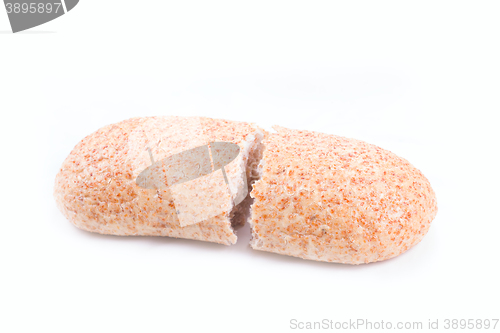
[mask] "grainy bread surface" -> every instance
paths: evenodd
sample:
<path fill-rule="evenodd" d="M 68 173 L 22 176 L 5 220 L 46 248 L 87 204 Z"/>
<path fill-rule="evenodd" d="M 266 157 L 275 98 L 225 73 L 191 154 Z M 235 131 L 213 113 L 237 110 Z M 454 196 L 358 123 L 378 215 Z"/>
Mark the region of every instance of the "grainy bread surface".
<path fill-rule="evenodd" d="M 255 125 L 247 123 L 196 117 L 148 117 L 131 119 L 104 127 L 83 139 L 73 150 L 64 162 L 56 178 L 54 193 L 57 205 L 64 215 L 80 229 L 104 234 L 121 235 L 136 235 L 167 236 L 201 240 L 225 244 L 233 244 L 237 240 L 231 225 L 231 202 L 227 205 L 222 213 L 199 223 L 181 227 L 177 217 L 170 189 L 145 189 L 137 186 L 136 179 L 140 172 L 151 164 L 148 146 L 156 160 L 205 144 L 209 141 L 223 141 L 232 142 L 239 145 L 242 152 L 226 169 L 233 197 L 240 192 L 246 184 L 242 174 L 251 152 L 260 140 L 262 133 Z M 216 192 L 205 191 L 210 195 L 216 196 Z"/>
<path fill-rule="evenodd" d="M 437 212 L 437 205 L 435 195 L 428 181 L 421 172 L 404 159 L 376 146 L 357 140 L 327 134 L 274 127 L 278 132 L 270 134 L 252 124 L 198 117 L 147 117 L 131 119 L 101 128 L 78 143 L 64 162 L 56 178 L 54 194 L 58 207 L 69 220 L 81 229 L 101 234 L 167 236 L 209 241 L 228 245 L 237 242 L 232 226 L 248 219 L 252 228 L 251 248 L 314 260 L 354 264 L 373 262 L 391 258 L 404 252 L 419 242 L 427 232 Z M 238 157 L 225 166 L 229 188 L 225 184 L 221 170 L 207 182 L 201 177 L 191 181 L 180 191 L 175 185 L 164 188 L 142 188 L 135 183 L 138 175 L 153 163 L 151 157 L 158 161 L 178 153 L 216 141 L 233 142 L 241 148 Z M 180 196 L 188 209 L 207 207 L 201 216 L 212 216 L 197 223 L 181 226 L 178 213 L 182 206 L 174 200 Z M 249 185 L 253 192 L 239 206 L 233 205 L 247 195 Z M 253 166 L 260 160 L 257 176 Z"/>
<path fill-rule="evenodd" d="M 275 127 L 278 133 L 271 133 L 264 141 L 264 156 L 260 166 L 261 178 L 253 186 L 251 196 L 255 198 L 251 213 L 252 238 L 251 245 L 254 249 L 273 252 L 313 260 L 353 264 L 381 261 L 401 254 L 419 242 L 427 232 L 437 212 L 437 205 L 435 195 L 428 181 L 421 172 L 404 159 L 388 151 L 362 141 L 326 134 Z"/>

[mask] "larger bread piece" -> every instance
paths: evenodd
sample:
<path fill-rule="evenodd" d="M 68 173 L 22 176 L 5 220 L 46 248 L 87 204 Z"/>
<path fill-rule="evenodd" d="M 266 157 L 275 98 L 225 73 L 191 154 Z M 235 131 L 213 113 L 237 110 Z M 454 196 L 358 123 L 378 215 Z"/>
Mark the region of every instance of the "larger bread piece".
<path fill-rule="evenodd" d="M 437 212 L 437 205 L 434 192 L 425 176 L 407 161 L 386 150 L 364 142 L 333 135 L 275 127 L 278 133 L 271 133 L 264 141 L 265 148 L 260 167 L 261 178 L 254 185 L 251 194 L 255 199 L 252 208 L 250 224 L 252 228 L 251 246 L 255 249 L 320 261 L 357 264 L 386 260 L 404 252 L 419 242 L 424 236 Z"/>
<path fill-rule="evenodd" d="M 102 234 L 119 235 L 134 235 L 167 236 L 209 241 L 228 245 L 237 242 L 232 226 L 247 218 L 237 215 L 248 213 L 249 197 L 236 207 L 234 199 L 238 195 L 246 195 L 246 177 L 252 173 L 249 167 L 259 156 L 260 142 L 264 134 L 259 128 L 249 123 L 194 117 L 170 117 L 157 117 L 135 118 L 104 127 L 80 141 L 64 162 L 56 177 L 54 193 L 57 205 L 67 219 L 81 229 Z M 182 226 L 179 221 L 171 188 L 148 189 L 139 187 L 136 181 L 138 175 L 152 163 L 151 159 L 159 161 L 168 157 L 215 141 L 230 142 L 238 145 L 240 149 L 238 157 L 225 168 L 231 190 L 223 195 L 202 178 L 192 181 L 192 200 L 198 199 L 201 204 L 207 202 L 214 205 L 220 203 L 221 211 L 218 215 L 190 225 Z M 220 184 L 224 185 L 224 178 L 220 172 Z M 206 198 L 201 197 L 203 188 L 207 188 L 204 194 Z"/>

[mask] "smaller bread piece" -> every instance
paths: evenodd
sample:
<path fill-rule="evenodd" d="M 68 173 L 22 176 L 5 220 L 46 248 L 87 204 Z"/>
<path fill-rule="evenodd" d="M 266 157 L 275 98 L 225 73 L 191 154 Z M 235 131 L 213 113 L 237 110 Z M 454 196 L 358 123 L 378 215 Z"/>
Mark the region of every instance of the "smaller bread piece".
<path fill-rule="evenodd" d="M 437 212 L 436 196 L 429 182 L 422 173 L 407 161 L 386 150 L 362 141 L 321 133 L 274 127 L 277 133 L 270 133 L 263 141 L 265 148 L 259 168 L 261 179 L 254 183 L 251 195 L 254 199 L 251 211 L 250 224 L 252 228 L 251 248 L 313 260 L 351 264 L 369 263 L 388 259 L 401 254 L 422 240 Z"/>
<path fill-rule="evenodd" d="M 251 174 L 250 166 L 259 158 L 260 141 L 265 133 L 256 126 L 249 123 L 198 117 L 185 117 L 166 116 L 134 118 L 103 127 L 79 142 L 66 159 L 56 177 L 54 192 L 57 205 L 65 217 L 80 229 L 103 234 L 116 235 L 133 235 L 166 236 L 209 241 L 228 245 L 237 242 L 232 226 L 246 220 L 249 202 L 247 177 Z M 152 159 L 158 161 L 206 144 L 210 142 L 229 142 L 239 146 L 239 155 L 225 167 L 227 187 L 221 170 L 181 185 L 183 190 L 180 194 L 187 196 L 185 202 L 196 209 L 207 202 L 220 210 L 219 214 L 189 225 L 182 225 L 179 221 L 179 206 L 176 206 L 174 187 L 151 189 L 138 186 L 136 181 L 139 175 L 152 164 Z M 226 191 L 222 195 L 215 190 L 217 186 Z M 213 179 L 216 172 L 220 182 L 214 184 Z M 221 203 L 218 207 L 213 203 Z"/>

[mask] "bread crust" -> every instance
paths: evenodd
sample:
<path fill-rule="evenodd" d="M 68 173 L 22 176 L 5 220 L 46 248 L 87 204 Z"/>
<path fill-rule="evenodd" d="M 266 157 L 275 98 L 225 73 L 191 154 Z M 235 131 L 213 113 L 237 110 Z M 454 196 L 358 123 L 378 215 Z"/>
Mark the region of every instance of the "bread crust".
<path fill-rule="evenodd" d="M 237 242 L 231 223 L 232 214 L 245 216 L 250 198 L 245 199 L 245 212 L 238 212 L 243 208 L 228 206 L 221 214 L 198 223 L 181 227 L 178 219 L 170 189 L 143 189 L 136 184 L 137 175 L 151 164 L 148 147 L 157 160 L 214 141 L 234 142 L 244 151 L 226 169 L 233 195 L 247 185 L 241 180 L 249 159 L 261 159 L 259 167 L 260 179 L 252 185 L 251 197 L 255 198 L 250 211 L 252 234 L 251 245 L 254 249 L 321 261 L 357 264 L 385 260 L 401 254 L 419 242 L 427 232 L 437 212 L 436 194 L 422 173 L 407 161 L 386 150 L 362 141 L 327 134 L 274 127 L 278 132 L 269 134 L 252 124 L 198 117 L 147 117 L 134 118 L 103 127 L 78 143 L 66 159 L 56 177 L 54 192 L 57 205 L 64 215 L 80 229 L 109 235 L 133 235 L 166 236 L 209 241 L 228 245 Z M 252 150 L 263 136 L 265 149 L 262 158 L 260 149 Z M 251 180 L 256 176 L 251 168 L 246 168 L 246 177 Z"/>
<path fill-rule="evenodd" d="M 136 177 L 151 163 L 147 148 L 150 147 L 154 157 L 158 160 L 182 151 L 205 144 L 207 140 L 232 142 L 239 145 L 242 150 L 249 149 L 248 142 L 257 140 L 254 134 L 260 130 L 254 125 L 248 123 L 197 117 L 147 117 L 129 119 L 119 123 L 106 126 L 88 136 L 78 143 L 63 163 L 55 181 L 54 196 L 58 207 L 66 218 L 80 229 L 103 234 L 118 235 L 139 235 L 179 237 L 214 242 L 228 245 L 236 243 L 236 237 L 231 226 L 230 208 L 214 217 L 198 223 L 181 227 L 177 217 L 171 191 L 167 188 L 158 190 L 141 188 L 136 183 Z M 241 166 L 247 162 L 248 155 L 240 154 L 234 162 L 227 167 L 227 175 L 233 187 L 241 187 Z"/>
<path fill-rule="evenodd" d="M 271 133 L 264 141 L 264 156 L 260 166 L 262 178 L 253 185 L 251 196 L 255 198 L 251 214 L 252 237 L 251 245 L 254 249 L 321 261 L 356 264 L 385 260 L 401 254 L 419 242 L 427 232 L 437 212 L 437 204 L 435 194 L 428 181 L 421 172 L 404 159 L 386 150 L 362 141 L 327 134 L 274 127 L 278 133 Z"/>

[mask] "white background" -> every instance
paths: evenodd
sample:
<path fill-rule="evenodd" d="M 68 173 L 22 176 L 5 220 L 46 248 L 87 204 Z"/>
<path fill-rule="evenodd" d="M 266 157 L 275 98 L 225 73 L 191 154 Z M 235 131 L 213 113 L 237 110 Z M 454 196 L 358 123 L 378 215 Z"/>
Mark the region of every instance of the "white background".
<path fill-rule="evenodd" d="M 0 7 L 1 208 L 0 251 L 0 332 L 290 332 L 290 319 L 306 322 L 323 320 L 418 321 L 438 320 L 442 329 L 445 319 L 499 319 L 499 185 L 500 37 L 500 6 L 498 1 L 249 1 L 81 1 L 71 12 L 54 21 L 19 34 L 11 34 L 6 12 Z M 102 126 L 131 117 L 150 115 L 194 115 L 256 122 L 266 127 L 275 124 L 287 127 L 319 131 L 361 139 L 390 150 L 409 160 L 427 176 L 437 194 L 439 211 L 427 236 L 415 247 L 399 257 L 384 262 L 358 266 L 315 262 L 251 250 L 248 245 L 250 234 L 247 226 L 238 230 L 239 242 L 232 247 L 171 238 L 102 236 L 78 230 L 57 211 L 52 195 L 54 178 L 65 157 L 79 140 Z"/>

